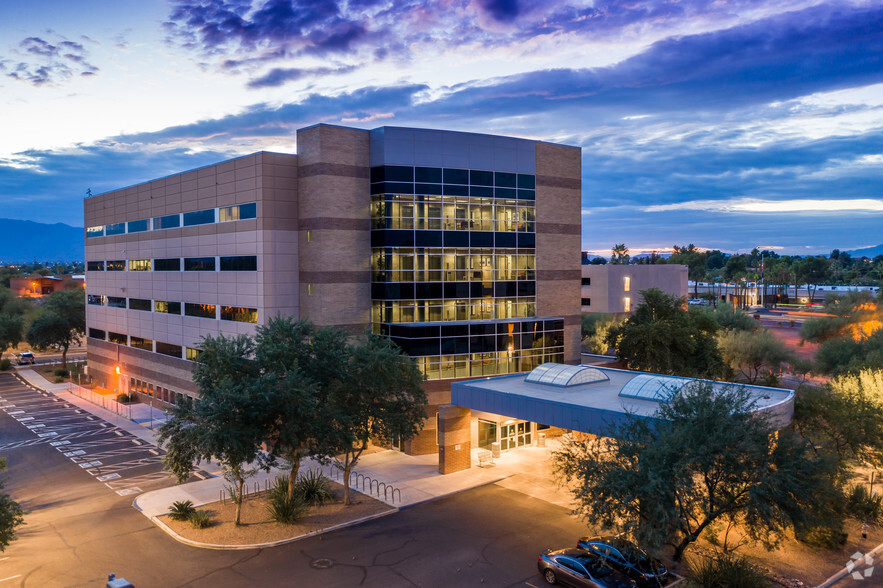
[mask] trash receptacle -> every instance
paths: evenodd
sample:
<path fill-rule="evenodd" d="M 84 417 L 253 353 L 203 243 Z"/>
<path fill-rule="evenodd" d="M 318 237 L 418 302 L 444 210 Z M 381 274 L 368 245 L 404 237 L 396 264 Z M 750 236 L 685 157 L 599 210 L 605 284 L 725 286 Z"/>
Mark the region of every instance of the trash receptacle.
<path fill-rule="evenodd" d="M 538 447 L 545 447 L 546 435 L 545 433 L 538 433 L 537 437 L 538 443 Z"/>
<path fill-rule="evenodd" d="M 495 458 L 499 458 L 501 454 L 501 443 L 499 442 L 493 442 L 491 445 L 491 449 L 493 457 Z"/>

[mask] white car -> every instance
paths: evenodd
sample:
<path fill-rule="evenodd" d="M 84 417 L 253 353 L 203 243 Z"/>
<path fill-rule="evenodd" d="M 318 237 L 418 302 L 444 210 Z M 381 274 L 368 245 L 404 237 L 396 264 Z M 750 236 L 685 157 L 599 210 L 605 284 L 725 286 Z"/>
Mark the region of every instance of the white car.
<path fill-rule="evenodd" d="M 18 357 L 17 362 L 19 365 L 34 364 L 36 363 L 36 359 L 33 353 L 27 351 L 19 354 Z"/>

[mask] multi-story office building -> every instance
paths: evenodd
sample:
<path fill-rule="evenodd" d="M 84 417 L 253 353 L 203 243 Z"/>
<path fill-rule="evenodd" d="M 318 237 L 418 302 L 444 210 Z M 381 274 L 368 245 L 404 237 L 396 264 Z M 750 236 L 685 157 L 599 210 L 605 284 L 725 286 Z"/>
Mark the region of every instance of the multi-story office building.
<path fill-rule="evenodd" d="M 594 313 L 623 314 L 629 313 L 644 300 L 639 291 L 655 287 L 667 293 L 680 297 L 687 296 L 688 266 L 671 264 L 617 264 L 595 265 L 586 264 L 582 266 L 581 283 L 581 312 Z"/>
<path fill-rule="evenodd" d="M 425 375 L 431 416 L 437 407 L 449 403 L 451 380 L 527 371 L 546 361 L 573 363 L 579 359 L 580 199 L 580 149 L 514 138 L 445 131 L 384 127 L 369 131 L 318 124 L 297 132 L 298 155 L 259 153 L 88 198 L 85 202 L 87 276 L 88 363 L 93 376 L 105 386 L 167 402 L 198 393 L 189 376 L 203 335 L 251 333 L 275 314 L 297 316 L 357 333 L 369 329 L 388 335 L 413 357 Z M 436 419 L 430 417 L 422 434 L 403 448 L 410 453 L 436 452 Z"/>

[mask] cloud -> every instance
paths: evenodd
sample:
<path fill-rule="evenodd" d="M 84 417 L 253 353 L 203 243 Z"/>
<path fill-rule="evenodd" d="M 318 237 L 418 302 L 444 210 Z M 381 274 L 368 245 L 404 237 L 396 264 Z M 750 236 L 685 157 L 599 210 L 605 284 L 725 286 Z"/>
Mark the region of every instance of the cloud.
<path fill-rule="evenodd" d="M 35 86 L 56 85 L 65 82 L 75 76 L 91 76 L 97 74 L 99 69 L 88 61 L 89 51 L 81 44 L 60 38 L 51 42 L 39 37 L 27 37 L 9 52 L 13 59 L 0 59 L 0 74 Z"/>
<path fill-rule="evenodd" d="M 689 201 L 662 205 L 653 205 L 644 207 L 643 212 L 655 212 L 685 210 L 691 210 L 721 213 L 733 212 L 782 213 L 820 213 L 825 214 L 835 212 L 883 212 L 883 199 L 862 198 L 844 199 L 796 199 L 780 201 L 745 198 L 722 200 Z"/>
<path fill-rule="evenodd" d="M 288 82 L 295 81 L 307 78 L 312 79 L 325 76 L 334 75 L 339 75 L 351 72 L 355 69 L 354 65 L 334 68 L 325 67 L 313 68 L 274 68 L 265 74 L 248 82 L 247 86 L 252 89 L 268 87 L 275 87 L 280 86 Z"/>

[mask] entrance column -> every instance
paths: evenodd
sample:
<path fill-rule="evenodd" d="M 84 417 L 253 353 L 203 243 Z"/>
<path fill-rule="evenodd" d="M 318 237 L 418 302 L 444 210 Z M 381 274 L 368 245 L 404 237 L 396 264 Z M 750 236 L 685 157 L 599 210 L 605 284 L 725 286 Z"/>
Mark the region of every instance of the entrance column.
<path fill-rule="evenodd" d="M 438 426 L 439 461 L 438 470 L 440 474 L 449 474 L 471 468 L 471 449 L 470 434 L 471 410 L 453 405 L 444 405 L 439 407 Z"/>

